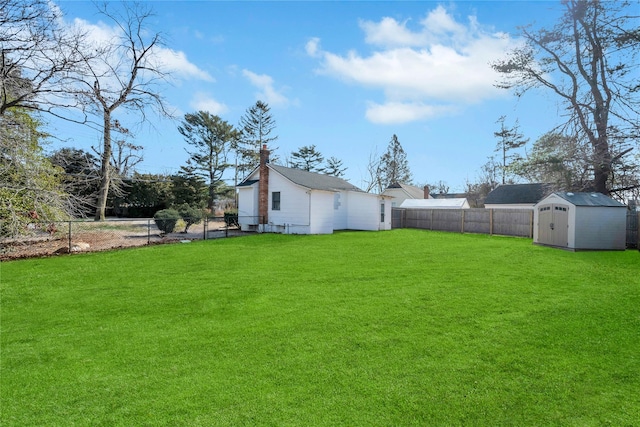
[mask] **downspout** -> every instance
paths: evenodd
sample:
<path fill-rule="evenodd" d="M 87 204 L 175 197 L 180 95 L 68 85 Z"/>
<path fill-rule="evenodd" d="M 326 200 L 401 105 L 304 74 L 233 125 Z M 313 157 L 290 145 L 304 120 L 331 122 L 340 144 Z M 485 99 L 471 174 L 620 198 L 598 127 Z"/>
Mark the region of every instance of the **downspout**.
<path fill-rule="evenodd" d="M 307 193 L 309 195 L 309 199 L 308 216 L 308 220 L 309 232 L 311 235 L 311 191 L 310 189 Z"/>

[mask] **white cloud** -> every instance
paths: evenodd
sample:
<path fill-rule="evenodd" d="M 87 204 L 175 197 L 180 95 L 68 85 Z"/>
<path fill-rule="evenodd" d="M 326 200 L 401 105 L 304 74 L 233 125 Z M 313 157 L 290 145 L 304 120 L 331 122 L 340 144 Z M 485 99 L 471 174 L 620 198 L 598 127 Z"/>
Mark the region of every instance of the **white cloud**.
<path fill-rule="evenodd" d="M 204 81 L 211 82 L 216 80 L 208 73 L 189 61 L 185 53 L 181 51 L 177 51 L 162 47 L 158 47 L 153 51 L 156 62 L 161 68 L 178 77 L 189 78 L 193 78 Z"/>
<path fill-rule="evenodd" d="M 191 108 L 197 111 L 206 111 L 214 115 L 220 115 L 225 113 L 228 111 L 228 107 L 224 104 L 217 101 L 207 93 L 202 92 L 198 92 L 194 94 L 193 98 L 190 103 Z"/>
<path fill-rule="evenodd" d="M 305 46 L 306 53 L 310 56 L 315 57 L 317 57 L 319 53 L 320 49 L 320 39 L 316 37 L 314 37 L 309 40 Z"/>
<path fill-rule="evenodd" d="M 249 80 L 252 85 L 258 88 L 261 92 L 256 93 L 257 98 L 267 103 L 272 106 L 287 106 L 290 102 L 287 97 L 275 89 L 273 78 L 265 74 L 257 74 L 247 69 L 243 69 L 242 72 L 245 77 Z"/>
<path fill-rule="evenodd" d="M 437 115 L 462 109 L 467 105 L 506 95 L 493 86 L 498 77 L 489 64 L 501 57 L 517 43 L 504 34 L 490 32 L 482 28 L 474 17 L 469 17 L 466 24 L 459 23 L 443 6 L 438 6 L 421 20 L 416 30 L 409 29 L 409 20 L 401 22 L 387 16 L 378 22 L 364 21 L 359 23 L 365 34 L 365 41 L 378 49 L 366 55 L 351 51 L 344 55 L 323 51 L 320 47 L 320 40 L 316 38 L 307 43 L 306 51 L 311 56 L 321 60 L 318 72 L 351 83 L 383 92 L 386 99 L 382 104 L 370 104 L 365 115 L 369 120 L 378 123 L 398 123 L 428 119 Z"/>
<path fill-rule="evenodd" d="M 429 119 L 454 112 L 454 107 L 450 106 L 444 106 L 430 105 L 419 102 L 411 102 L 407 103 L 399 102 L 389 102 L 384 104 L 369 103 L 366 113 L 366 118 L 373 123 L 384 124 L 397 124 Z"/>
<path fill-rule="evenodd" d="M 213 82 L 214 78 L 208 73 L 189 61 L 185 53 L 181 51 L 177 51 L 161 46 L 155 46 L 149 58 L 150 63 L 155 67 L 159 67 L 164 72 L 168 73 L 176 78 L 192 78 L 209 82 Z M 82 19 L 76 18 L 71 25 L 76 29 L 86 34 L 86 41 L 97 46 L 108 46 L 118 42 L 118 39 L 123 35 L 121 29 L 115 26 L 108 26 L 104 22 L 100 21 L 94 24 Z M 112 63 L 120 63 L 115 58 Z"/>

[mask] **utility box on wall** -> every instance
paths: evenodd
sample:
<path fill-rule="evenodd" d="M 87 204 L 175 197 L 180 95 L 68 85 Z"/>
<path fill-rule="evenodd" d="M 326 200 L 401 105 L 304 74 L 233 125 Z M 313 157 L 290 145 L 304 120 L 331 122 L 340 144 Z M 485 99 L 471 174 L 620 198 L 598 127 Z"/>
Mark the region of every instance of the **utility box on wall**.
<path fill-rule="evenodd" d="M 626 209 L 625 205 L 600 193 L 562 192 L 551 193 L 534 206 L 534 234 L 533 243 L 572 250 L 626 250 Z"/>

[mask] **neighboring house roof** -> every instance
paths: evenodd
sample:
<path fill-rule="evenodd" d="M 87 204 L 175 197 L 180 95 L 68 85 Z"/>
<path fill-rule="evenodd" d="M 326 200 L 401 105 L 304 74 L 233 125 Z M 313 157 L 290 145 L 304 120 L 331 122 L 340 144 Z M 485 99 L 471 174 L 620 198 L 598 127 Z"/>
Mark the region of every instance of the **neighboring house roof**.
<path fill-rule="evenodd" d="M 448 198 L 446 199 L 407 199 L 398 207 L 403 208 L 411 208 L 434 209 L 449 209 L 470 208 L 466 198 Z"/>
<path fill-rule="evenodd" d="M 414 186 L 395 182 L 388 186 L 387 189 L 402 189 L 410 198 L 417 199 L 424 199 L 424 190 Z"/>
<path fill-rule="evenodd" d="M 556 192 L 554 194 L 571 203 L 576 206 L 588 206 L 611 207 L 625 207 L 627 206 L 601 193 L 571 192 Z"/>
<path fill-rule="evenodd" d="M 307 188 L 311 189 L 331 191 L 341 191 L 341 190 L 362 192 L 364 191 L 343 179 L 338 177 L 311 172 L 306 171 L 299 169 L 285 167 L 277 165 L 269 164 L 269 168 L 280 174 L 294 183 Z"/>
<path fill-rule="evenodd" d="M 430 194 L 431 198 L 440 199 L 448 199 L 465 198 L 467 197 L 467 193 L 432 193 Z"/>
<path fill-rule="evenodd" d="M 484 204 L 534 204 L 541 200 L 549 191 L 547 184 L 537 183 L 533 183 L 531 184 L 507 184 L 499 186 L 488 194 L 485 199 Z"/>

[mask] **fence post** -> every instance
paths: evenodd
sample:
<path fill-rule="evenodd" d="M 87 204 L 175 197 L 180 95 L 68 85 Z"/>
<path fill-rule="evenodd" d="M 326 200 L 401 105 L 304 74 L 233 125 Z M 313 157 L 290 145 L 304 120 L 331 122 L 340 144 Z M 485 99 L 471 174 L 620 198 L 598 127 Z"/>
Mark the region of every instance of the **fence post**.
<path fill-rule="evenodd" d="M 152 219 L 148 218 L 147 222 L 147 226 L 148 236 L 147 234 L 148 239 L 147 243 L 149 246 L 150 242 L 150 238 L 151 234 L 150 232 L 151 224 L 150 226 L 151 220 Z"/>
<path fill-rule="evenodd" d="M 465 215 L 465 211 L 463 208 L 461 218 L 461 233 L 464 233 L 464 229 Z"/>
<path fill-rule="evenodd" d="M 72 251 L 72 224 L 71 220 L 69 220 L 68 225 L 68 245 L 69 253 L 73 252 Z"/>
<path fill-rule="evenodd" d="M 535 211 L 531 210 L 530 215 L 530 227 L 529 238 L 533 238 L 534 224 L 534 212 Z"/>
<path fill-rule="evenodd" d="M 493 235 L 493 213 L 494 209 L 490 209 L 489 212 L 490 216 L 489 221 L 489 235 Z"/>
<path fill-rule="evenodd" d="M 206 214 L 203 223 L 203 240 L 206 240 L 207 238 L 207 230 L 209 217 Z"/>

